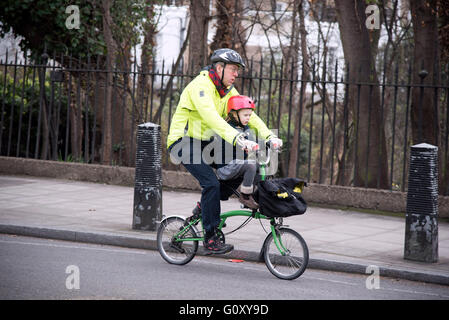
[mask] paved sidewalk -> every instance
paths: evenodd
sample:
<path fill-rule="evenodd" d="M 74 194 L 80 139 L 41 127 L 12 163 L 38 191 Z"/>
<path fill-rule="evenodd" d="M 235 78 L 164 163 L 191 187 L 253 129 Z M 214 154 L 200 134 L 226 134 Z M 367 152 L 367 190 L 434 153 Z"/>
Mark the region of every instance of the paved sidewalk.
<path fill-rule="evenodd" d="M 156 248 L 156 232 L 132 230 L 134 188 L 128 187 L 25 176 L 0 176 L 0 233 L 5 233 L 86 242 L 152 249 Z M 419 281 L 424 281 L 449 285 L 449 222 L 439 222 L 439 261 L 435 263 L 425 263 L 403 260 L 405 222 L 404 218 L 340 210 L 310 207 L 305 214 L 284 219 L 284 223 L 300 233 L 307 242 L 310 253 L 309 267 L 322 269 L 360 273 L 365 274 L 369 264 L 380 267 L 380 275 Z M 227 242 L 234 244 L 235 250 L 224 257 L 240 258 L 249 261 L 257 261 L 261 247 L 266 236 L 264 229 L 269 231 L 269 224 L 264 221 L 262 226 L 258 220 L 253 220 L 243 229 L 226 236 Z M 163 190 L 163 212 L 166 216 L 174 214 L 188 216 L 196 202 L 200 197 L 200 193 Z M 228 220 L 225 233 L 240 225 L 246 219 L 238 217 Z M 222 211 L 240 208 L 237 199 L 222 202 Z"/>

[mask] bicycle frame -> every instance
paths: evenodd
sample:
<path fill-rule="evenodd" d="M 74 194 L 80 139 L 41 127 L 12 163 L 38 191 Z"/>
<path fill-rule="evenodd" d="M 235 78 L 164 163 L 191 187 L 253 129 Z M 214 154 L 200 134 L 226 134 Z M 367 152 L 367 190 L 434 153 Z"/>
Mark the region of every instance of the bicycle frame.
<path fill-rule="evenodd" d="M 306 243 L 299 233 L 283 224 L 283 218 L 264 215 L 263 206 L 260 212 L 258 209 L 243 208 L 239 210 L 233 210 L 221 213 L 215 236 L 215 239 L 222 243 L 226 243 L 226 236 L 242 228 L 253 218 L 258 219 L 264 219 L 270 221 L 269 233 L 261 222 L 262 227 L 267 234 L 263 243 L 260 253 L 269 271 L 278 278 L 286 280 L 292 280 L 297 278 L 306 270 L 309 259 L 309 251 Z M 195 209 L 192 216 L 187 217 L 174 215 L 167 217 L 162 220 L 157 233 L 157 244 L 158 250 L 164 260 L 171 264 L 184 265 L 190 262 L 198 252 L 199 246 L 199 241 L 204 241 L 205 231 L 200 210 Z M 247 219 L 232 231 L 223 232 L 227 219 L 239 216 Z M 260 180 L 265 181 L 271 150 L 268 150 L 264 161 L 258 161 Z M 295 192 L 301 193 L 305 183 L 295 186 Z M 237 197 L 241 196 L 237 189 L 231 188 Z M 204 254 L 220 253 L 225 251 L 214 252 L 205 250 Z M 192 243 L 185 244 L 186 240 Z"/>
<path fill-rule="evenodd" d="M 280 225 L 276 223 L 274 218 L 267 217 L 260 213 L 247 210 L 231 210 L 233 211 L 228 211 L 221 214 L 221 220 L 218 229 L 221 231 L 225 223 L 226 219 L 237 216 L 250 217 L 257 219 L 263 219 L 270 220 L 271 233 L 273 236 L 274 242 L 281 255 L 285 255 L 288 251 L 283 245 L 281 240 L 278 236 L 277 227 Z M 183 237 L 190 228 L 201 222 L 202 223 L 201 217 L 191 221 L 181 230 L 173 237 L 176 242 L 195 241 L 204 241 L 204 236 L 200 237 Z"/>
<path fill-rule="evenodd" d="M 262 214 L 258 211 L 252 210 L 232 210 L 220 214 L 220 222 L 218 228 L 221 231 L 224 226 L 227 219 L 231 217 L 239 216 L 244 217 L 252 217 L 256 219 L 263 219 L 270 220 L 271 233 L 273 236 L 274 242 L 281 255 L 285 255 L 288 251 L 282 243 L 281 239 L 278 236 L 278 229 L 282 222 L 280 224 L 276 223 L 275 218 L 268 217 Z M 195 229 L 195 225 L 201 222 L 202 226 L 202 220 L 199 216 L 198 218 L 192 220 L 181 230 L 174 236 L 174 240 L 178 242 L 193 241 L 204 241 L 204 236 L 200 237 L 182 238 L 191 227 Z M 270 160 L 270 156 L 268 153 L 266 160 L 263 162 L 259 162 L 259 171 L 262 181 L 264 181 L 266 177 L 266 167 Z"/>

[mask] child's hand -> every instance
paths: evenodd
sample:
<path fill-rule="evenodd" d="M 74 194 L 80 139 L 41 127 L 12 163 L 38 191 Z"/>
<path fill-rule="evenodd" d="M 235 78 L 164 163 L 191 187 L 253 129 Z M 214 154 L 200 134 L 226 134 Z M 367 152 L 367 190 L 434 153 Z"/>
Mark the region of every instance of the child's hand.
<path fill-rule="evenodd" d="M 253 151 L 257 151 L 259 149 L 259 145 L 255 142 L 250 140 L 246 140 L 243 144 L 243 150 L 247 151 L 245 152 Z"/>

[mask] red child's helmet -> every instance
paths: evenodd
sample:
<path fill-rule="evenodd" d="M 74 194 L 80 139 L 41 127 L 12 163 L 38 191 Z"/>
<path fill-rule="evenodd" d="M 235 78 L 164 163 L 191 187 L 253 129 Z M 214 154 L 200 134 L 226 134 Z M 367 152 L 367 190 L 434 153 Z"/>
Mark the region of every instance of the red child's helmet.
<path fill-rule="evenodd" d="M 227 109 L 228 115 L 231 110 L 250 109 L 255 109 L 255 104 L 253 100 L 247 96 L 239 95 L 238 95 L 230 97 L 227 104 Z"/>

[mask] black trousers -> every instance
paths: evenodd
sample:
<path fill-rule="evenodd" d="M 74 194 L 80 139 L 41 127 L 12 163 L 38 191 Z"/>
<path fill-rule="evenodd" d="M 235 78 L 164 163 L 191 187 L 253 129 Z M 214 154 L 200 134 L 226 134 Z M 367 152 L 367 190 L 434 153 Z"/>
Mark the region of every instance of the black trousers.
<path fill-rule="evenodd" d="M 213 169 L 216 164 L 205 161 L 203 154 L 203 150 L 209 143 L 209 141 L 202 141 L 191 138 L 185 137 L 177 141 L 170 146 L 169 151 L 172 157 L 178 160 L 199 183 L 202 189 L 201 198 L 201 206 L 203 226 L 205 231 L 209 233 L 213 231 L 219 224 L 221 211 L 220 200 L 227 200 L 233 193 L 236 188 L 241 184 L 243 177 L 225 181 L 219 181 Z"/>

